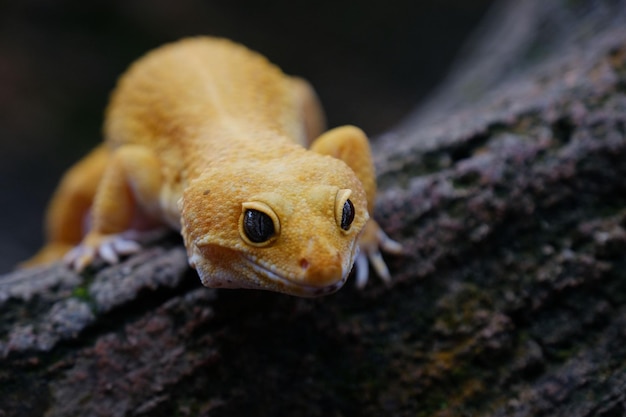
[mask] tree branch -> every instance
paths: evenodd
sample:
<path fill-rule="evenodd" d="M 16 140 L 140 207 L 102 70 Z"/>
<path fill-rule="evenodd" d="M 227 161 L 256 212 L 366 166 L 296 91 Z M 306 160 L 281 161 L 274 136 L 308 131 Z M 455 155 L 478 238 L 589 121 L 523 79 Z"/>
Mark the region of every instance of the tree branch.
<path fill-rule="evenodd" d="M 545 55 L 540 65 L 530 65 L 521 73 L 504 77 L 498 86 L 451 113 L 447 105 L 425 118 L 413 118 L 375 142 L 380 186 L 378 216 L 386 231 L 406 246 L 407 256 L 388 258 L 394 277 L 393 289 L 374 282 L 361 293 L 349 285 L 334 296 L 312 300 L 254 291 L 211 290 L 202 287 L 188 265 L 179 239 L 166 240 L 117 266 L 98 266 L 79 276 L 60 266 L 12 273 L 0 278 L 0 415 L 204 416 L 357 415 L 605 416 L 623 414 L 626 401 L 626 165 L 626 29 L 608 27 L 585 41 L 585 46 Z"/>

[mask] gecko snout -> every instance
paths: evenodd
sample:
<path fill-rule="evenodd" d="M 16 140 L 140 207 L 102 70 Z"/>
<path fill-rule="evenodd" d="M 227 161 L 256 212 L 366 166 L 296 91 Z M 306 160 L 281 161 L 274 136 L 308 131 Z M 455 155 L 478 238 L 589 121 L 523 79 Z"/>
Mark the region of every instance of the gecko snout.
<path fill-rule="evenodd" d="M 313 261 L 313 257 L 304 256 L 300 257 L 298 264 L 302 273 L 302 281 L 308 285 L 316 287 L 324 287 L 335 284 L 343 279 L 344 275 L 344 269 L 342 259 L 339 252 L 334 252 L 321 257 L 316 257 L 316 261 Z"/>

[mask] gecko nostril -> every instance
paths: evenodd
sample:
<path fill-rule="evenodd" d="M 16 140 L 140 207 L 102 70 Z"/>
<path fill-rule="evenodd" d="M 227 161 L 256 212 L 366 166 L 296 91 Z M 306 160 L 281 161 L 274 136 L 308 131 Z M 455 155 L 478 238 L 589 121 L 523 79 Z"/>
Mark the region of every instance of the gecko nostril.
<path fill-rule="evenodd" d="M 309 263 L 307 259 L 305 258 L 301 258 L 299 262 L 301 268 L 304 270 L 308 269 L 309 265 Z"/>

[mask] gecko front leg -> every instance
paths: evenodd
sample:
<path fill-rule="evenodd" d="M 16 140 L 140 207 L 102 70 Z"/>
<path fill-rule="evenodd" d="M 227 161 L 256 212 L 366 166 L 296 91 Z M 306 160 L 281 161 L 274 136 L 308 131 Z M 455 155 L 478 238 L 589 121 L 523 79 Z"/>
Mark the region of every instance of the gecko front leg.
<path fill-rule="evenodd" d="M 401 244 L 388 237 L 373 218 L 374 206 L 376 194 L 376 183 L 374 167 L 368 140 L 362 129 L 352 126 L 343 126 L 328 131 L 317 138 L 311 145 L 310 149 L 318 153 L 332 156 L 343 161 L 353 170 L 365 189 L 367 196 L 370 218 L 359 238 L 360 253 L 356 260 L 357 273 L 356 282 L 358 288 L 363 288 L 368 280 L 368 258 L 377 274 L 388 286 L 391 281 L 390 273 L 382 257 L 380 250 L 390 253 L 397 254 L 403 253 Z"/>
<path fill-rule="evenodd" d="M 159 161 L 150 149 L 136 145 L 124 145 L 112 151 L 105 170 L 96 191 L 91 209 L 91 226 L 79 245 L 66 254 L 64 261 L 79 272 L 99 257 L 109 263 L 116 263 L 119 256 L 136 252 L 142 247 L 137 241 L 137 235 L 133 228 L 139 220 L 145 223 L 148 215 L 158 209 L 158 198 L 161 186 L 161 173 Z"/>

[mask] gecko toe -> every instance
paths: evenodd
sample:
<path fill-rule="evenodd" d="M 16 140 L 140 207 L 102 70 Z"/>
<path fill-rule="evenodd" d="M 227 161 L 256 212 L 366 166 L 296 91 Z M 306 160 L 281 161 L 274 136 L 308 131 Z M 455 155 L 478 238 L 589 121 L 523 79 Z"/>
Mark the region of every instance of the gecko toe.
<path fill-rule="evenodd" d="M 355 261 L 357 265 L 357 288 L 361 289 L 364 288 L 367 282 L 368 270 L 368 260 L 376 273 L 388 288 L 391 286 L 392 281 L 390 272 L 381 253 L 384 252 L 394 254 L 403 254 L 403 246 L 389 237 L 385 233 L 375 221 L 371 220 L 367 225 L 359 241 L 359 245 L 361 250 L 360 254 Z"/>
<path fill-rule="evenodd" d="M 91 264 L 95 256 L 95 249 L 91 247 L 87 247 L 81 245 L 74 248 L 68 252 L 65 256 L 63 260 L 66 265 L 71 269 L 77 272 L 81 272 L 90 264 Z"/>
<path fill-rule="evenodd" d="M 110 264 L 115 264 L 119 262 L 118 252 L 115 249 L 114 244 L 112 240 L 109 240 L 102 243 L 98 249 L 98 254 L 101 259 Z"/>
<path fill-rule="evenodd" d="M 131 240 L 121 238 L 113 240 L 112 245 L 113 248 L 116 253 L 122 255 L 128 255 L 136 253 L 140 251 L 142 247 L 138 242 Z"/>
<path fill-rule="evenodd" d="M 360 252 L 357 256 L 355 260 L 356 272 L 356 285 L 357 289 L 362 290 L 366 285 L 368 281 L 369 277 L 369 268 L 367 255 L 363 252 Z"/>
<path fill-rule="evenodd" d="M 81 272 L 98 258 L 109 264 L 115 264 L 120 261 L 120 257 L 129 255 L 140 251 L 142 247 L 138 242 L 128 239 L 120 235 L 115 235 L 101 236 L 93 235 L 83 241 L 84 242 L 69 251 L 64 258 L 64 263 L 70 268 L 77 272 Z"/>
<path fill-rule="evenodd" d="M 391 282 L 391 276 L 388 268 L 384 260 L 380 251 L 376 250 L 368 254 L 369 260 L 372 265 L 376 271 L 377 274 L 385 284 L 386 286 L 390 286 Z"/>
<path fill-rule="evenodd" d="M 398 242 L 392 239 L 380 228 L 377 231 L 377 238 L 379 247 L 386 253 L 395 254 L 403 254 L 403 246 Z"/>

